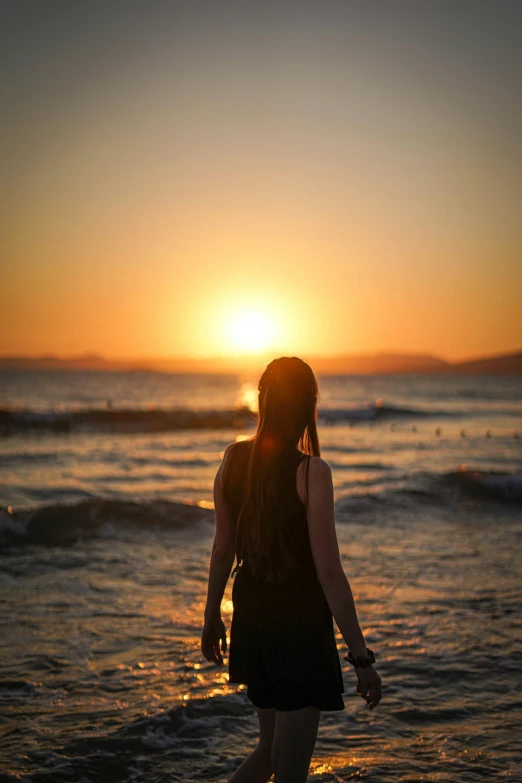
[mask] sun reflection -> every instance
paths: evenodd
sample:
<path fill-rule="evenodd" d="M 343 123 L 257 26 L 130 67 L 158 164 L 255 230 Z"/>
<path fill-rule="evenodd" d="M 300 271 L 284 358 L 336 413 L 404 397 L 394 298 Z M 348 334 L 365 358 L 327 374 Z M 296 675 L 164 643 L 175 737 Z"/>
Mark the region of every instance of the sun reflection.
<path fill-rule="evenodd" d="M 241 407 L 245 407 L 254 413 L 258 413 L 258 389 L 252 382 L 247 382 L 242 385 L 239 394 L 239 398 L 238 403 Z"/>
<path fill-rule="evenodd" d="M 311 774 L 314 775 L 326 774 L 330 773 L 335 775 L 336 771 L 344 770 L 348 767 L 352 767 L 358 765 L 359 759 L 355 756 L 350 757 L 345 754 L 341 755 L 329 756 L 325 758 L 317 758 L 311 762 L 310 769 Z"/>
<path fill-rule="evenodd" d="M 223 696 L 229 694 L 230 690 L 226 688 L 215 688 L 209 692 L 209 697 L 219 696 Z"/>
<path fill-rule="evenodd" d="M 214 509 L 214 503 L 211 501 L 199 500 L 196 502 L 196 506 L 200 507 L 200 508 L 212 510 Z"/>

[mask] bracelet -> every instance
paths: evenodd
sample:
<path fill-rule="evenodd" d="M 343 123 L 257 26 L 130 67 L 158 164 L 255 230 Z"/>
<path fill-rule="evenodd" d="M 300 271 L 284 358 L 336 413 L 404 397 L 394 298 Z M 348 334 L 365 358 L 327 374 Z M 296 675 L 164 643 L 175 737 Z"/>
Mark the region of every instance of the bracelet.
<path fill-rule="evenodd" d="M 373 652 L 370 648 L 366 648 L 366 656 L 359 656 L 354 658 L 350 650 L 344 658 L 356 668 L 366 668 L 372 665 L 375 661 L 375 657 Z"/>

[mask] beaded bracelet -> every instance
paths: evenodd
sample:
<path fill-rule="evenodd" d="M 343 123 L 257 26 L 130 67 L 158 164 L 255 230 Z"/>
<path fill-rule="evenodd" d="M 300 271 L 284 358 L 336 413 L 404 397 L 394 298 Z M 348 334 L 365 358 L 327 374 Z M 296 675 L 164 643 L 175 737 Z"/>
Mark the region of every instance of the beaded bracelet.
<path fill-rule="evenodd" d="M 375 657 L 373 651 L 368 647 L 366 656 L 359 656 L 354 658 L 350 650 L 344 658 L 356 668 L 366 668 L 372 665 L 375 661 Z"/>

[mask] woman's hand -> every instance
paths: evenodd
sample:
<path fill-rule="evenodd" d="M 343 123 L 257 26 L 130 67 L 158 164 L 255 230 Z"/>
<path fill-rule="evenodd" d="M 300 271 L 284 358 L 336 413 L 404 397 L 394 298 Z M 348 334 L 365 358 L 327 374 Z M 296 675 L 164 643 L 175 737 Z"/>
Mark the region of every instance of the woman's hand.
<path fill-rule="evenodd" d="M 358 667 L 355 670 L 358 678 L 357 689 L 357 694 L 362 697 L 366 701 L 370 711 L 379 703 L 382 697 L 381 688 L 381 679 L 373 665 L 366 668 Z"/>
<path fill-rule="evenodd" d="M 222 653 L 226 653 L 227 649 L 227 645 L 226 628 L 220 616 L 205 621 L 201 639 L 201 651 L 205 659 L 218 665 L 223 665 L 223 660 Z"/>

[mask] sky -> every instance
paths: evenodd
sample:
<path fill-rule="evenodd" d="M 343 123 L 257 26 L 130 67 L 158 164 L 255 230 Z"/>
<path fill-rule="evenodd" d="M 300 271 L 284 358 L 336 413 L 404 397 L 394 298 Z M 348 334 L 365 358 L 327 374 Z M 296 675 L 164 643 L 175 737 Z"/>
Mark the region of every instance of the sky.
<path fill-rule="evenodd" d="M 228 355 L 265 349 L 308 356 L 389 351 L 432 353 L 451 360 L 522 349 L 522 4 L 517 0 L 318 0 L 314 2 L 135 1 L 3 0 L 0 48 L 2 122 L 0 126 L 2 232 L 0 354 L 68 356 L 95 352 L 112 358 Z"/>

